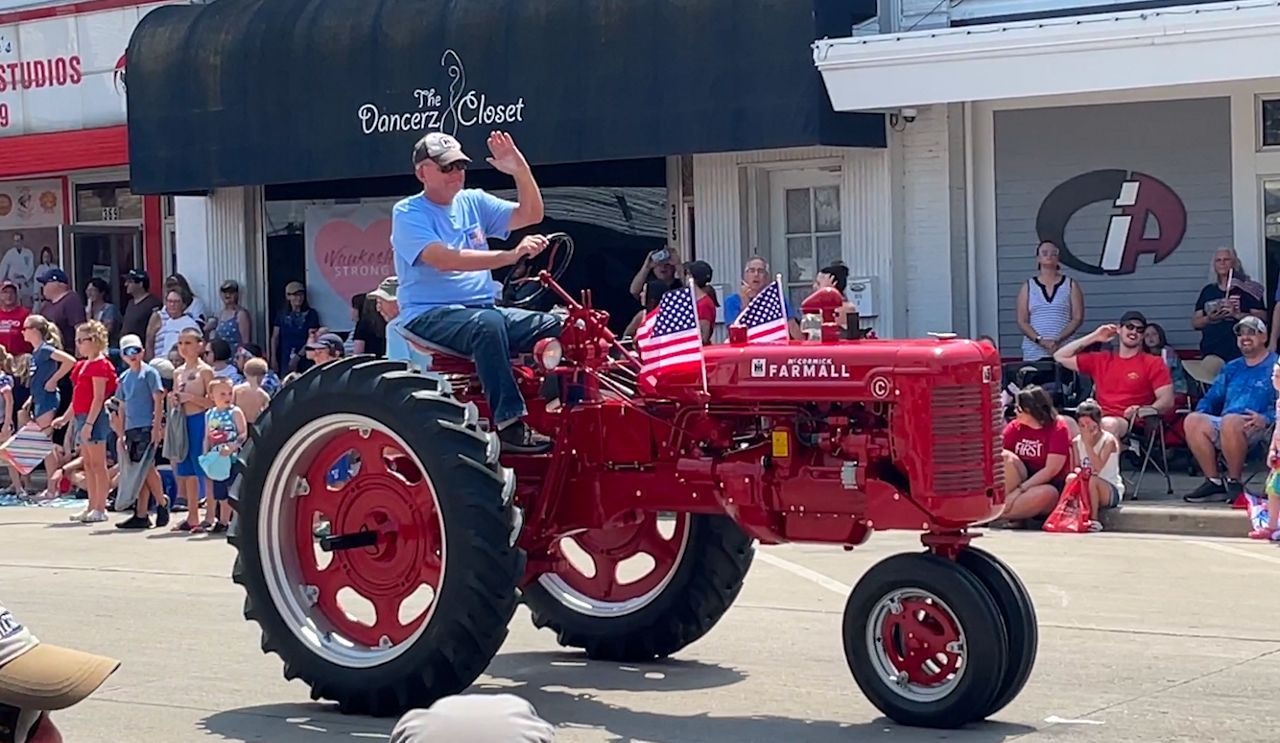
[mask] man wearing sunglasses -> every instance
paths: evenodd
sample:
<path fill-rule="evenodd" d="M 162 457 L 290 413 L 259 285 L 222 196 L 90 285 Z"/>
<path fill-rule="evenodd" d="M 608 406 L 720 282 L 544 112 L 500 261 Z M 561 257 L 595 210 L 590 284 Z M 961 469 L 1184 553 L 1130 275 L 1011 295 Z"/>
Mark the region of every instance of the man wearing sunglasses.
<path fill-rule="evenodd" d="M 497 287 L 490 271 L 539 255 L 549 243 L 543 235 L 526 235 L 513 250 L 490 251 L 489 238 L 507 239 L 512 231 L 542 222 L 544 212 L 543 201 L 529 165 L 508 133 L 494 131 L 488 139 L 490 166 L 514 178 L 518 194 L 515 202 L 501 199 L 478 189 L 464 189 L 465 171 L 471 161 L 456 138 L 442 132 L 430 132 L 415 145 L 412 158 L 415 176 L 423 187 L 422 192 L 401 200 L 393 207 L 391 240 L 398 283 L 397 300 L 406 330 L 427 342 L 473 359 L 504 450 L 529 453 L 546 451 L 552 444 L 522 421 L 527 411 L 510 366 L 511 355 L 531 351 L 537 340 L 560 335 L 560 320 L 551 314 L 495 306 Z"/>
<path fill-rule="evenodd" d="M 62 743 L 63 738 L 50 716 L 50 712 L 70 708 L 94 693 L 121 665 L 117 660 L 41 643 L 27 628 L 20 624 L 4 606 L 0 604 L 0 743 Z"/>
<path fill-rule="evenodd" d="M 1129 434 L 1131 423 L 1141 407 L 1152 407 L 1162 416 L 1174 408 L 1174 391 L 1171 373 L 1161 357 L 1144 352 L 1142 344 L 1147 323 L 1144 314 L 1129 310 L 1121 318 L 1119 325 L 1105 324 L 1086 336 L 1059 348 L 1054 354 L 1054 360 L 1066 368 L 1090 376 L 1094 381 L 1094 396 L 1105 414 L 1101 426 L 1120 440 Z M 1082 349 L 1097 343 L 1109 343 L 1114 339 L 1119 340 L 1116 349 L 1081 353 Z"/>

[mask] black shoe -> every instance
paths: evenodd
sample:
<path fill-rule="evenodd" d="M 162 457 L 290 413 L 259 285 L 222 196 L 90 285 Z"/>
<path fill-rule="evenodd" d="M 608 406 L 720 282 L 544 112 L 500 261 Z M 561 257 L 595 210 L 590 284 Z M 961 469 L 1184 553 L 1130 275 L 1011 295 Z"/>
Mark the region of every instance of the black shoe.
<path fill-rule="evenodd" d="M 517 421 L 498 432 L 502 451 L 513 453 L 543 453 L 553 448 L 551 439 L 534 431 L 522 421 Z"/>
<path fill-rule="evenodd" d="M 1224 501 L 1234 503 L 1244 492 L 1244 484 L 1237 480 L 1228 477 L 1225 481 L 1225 491 L 1226 497 Z"/>
<path fill-rule="evenodd" d="M 1231 499 L 1227 494 L 1227 489 L 1221 484 L 1216 483 L 1206 478 L 1205 481 L 1193 492 L 1184 496 L 1184 501 L 1191 503 L 1202 503 L 1225 502 Z"/>
<path fill-rule="evenodd" d="M 156 520 L 156 527 L 162 527 L 167 526 L 170 520 L 170 512 L 168 507 L 164 505 L 160 505 L 157 507 Z"/>
<path fill-rule="evenodd" d="M 116 524 L 116 528 L 127 530 L 143 530 L 151 528 L 151 523 L 148 517 L 134 515 L 128 519 Z"/>

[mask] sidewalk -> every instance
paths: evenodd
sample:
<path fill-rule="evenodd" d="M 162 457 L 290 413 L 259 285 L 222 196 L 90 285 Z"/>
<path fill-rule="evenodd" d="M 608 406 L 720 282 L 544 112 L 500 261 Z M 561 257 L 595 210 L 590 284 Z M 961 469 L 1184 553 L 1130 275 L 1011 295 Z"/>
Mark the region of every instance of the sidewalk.
<path fill-rule="evenodd" d="M 1202 477 L 1188 475 L 1185 470 L 1180 471 L 1175 467 L 1171 473 L 1173 495 L 1168 494 L 1164 476 L 1150 468 L 1143 478 L 1135 500 L 1132 492 L 1127 492 L 1121 507 L 1102 512 L 1101 521 L 1107 531 L 1138 533 L 1153 533 L 1203 537 L 1246 537 L 1250 529 L 1246 510 L 1232 508 L 1230 503 L 1188 504 L 1182 498 L 1200 485 Z M 1263 476 L 1258 476 L 1250 483 L 1248 489 L 1256 495 L 1262 494 Z M 1130 487 L 1137 474 L 1126 467 L 1122 471 Z"/>

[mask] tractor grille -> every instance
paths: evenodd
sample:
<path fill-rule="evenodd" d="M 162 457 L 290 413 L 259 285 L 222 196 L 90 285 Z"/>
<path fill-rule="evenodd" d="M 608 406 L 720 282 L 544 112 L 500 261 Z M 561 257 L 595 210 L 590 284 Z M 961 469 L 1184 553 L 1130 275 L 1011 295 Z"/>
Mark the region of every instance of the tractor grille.
<path fill-rule="evenodd" d="M 931 389 L 933 488 L 937 495 L 972 493 L 986 489 L 989 475 L 1000 463 L 998 458 L 990 454 L 999 451 L 1000 415 L 997 386 L 986 384 L 935 387 Z"/>

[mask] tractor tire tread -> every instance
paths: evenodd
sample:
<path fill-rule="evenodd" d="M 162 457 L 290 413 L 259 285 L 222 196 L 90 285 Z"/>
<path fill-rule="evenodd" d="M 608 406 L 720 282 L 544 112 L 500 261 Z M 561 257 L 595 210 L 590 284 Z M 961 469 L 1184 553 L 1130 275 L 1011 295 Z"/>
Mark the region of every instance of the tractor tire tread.
<path fill-rule="evenodd" d="M 582 648 L 590 659 L 620 662 L 648 662 L 671 655 L 708 634 L 725 614 L 739 595 L 754 557 L 754 542 L 726 515 L 691 515 L 689 543 L 675 575 L 659 597 L 646 607 L 617 619 L 601 619 L 586 617 L 571 610 L 535 582 L 525 589 L 524 601 L 530 608 L 534 627 L 553 629 L 561 646 Z"/>
<path fill-rule="evenodd" d="M 511 509 L 502 502 L 504 477 L 498 466 L 486 466 L 486 441 L 454 426 L 475 427 L 474 413 L 455 399 L 437 391 L 434 379 L 406 371 L 404 363 L 379 361 L 369 358 L 346 359 L 309 370 L 280 393 L 260 418 L 255 441 L 246 448 L 239 517 L 242 521 L 232 579 L 245 589 L 244 617 L 260 626 L 263 652 L 280 655 L 286 679 L 301 679 L 311 687 L 311 698 L 335 700 L 343 713 L 390 717 L 466 689 L 485 669 L 505 641 L 518 601 L 517 587 L 527 561 L 521 548 L 510 546 Z M 257 514 L 270 461 L 256 461 L 255 448 L 274 453 L 307 421 L 335 412 L 352 413 L 379 420 L 405 439 L 430 476 L 443 510 L 449 565 L 429 626 L 401 655 L 374 668 L 357 669 L 336 665 L 309 650 L 286 624 L 271 600 L 259 545 Z M 437 425 L 444 420 L 455 426 Z"/>

